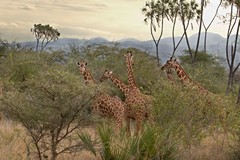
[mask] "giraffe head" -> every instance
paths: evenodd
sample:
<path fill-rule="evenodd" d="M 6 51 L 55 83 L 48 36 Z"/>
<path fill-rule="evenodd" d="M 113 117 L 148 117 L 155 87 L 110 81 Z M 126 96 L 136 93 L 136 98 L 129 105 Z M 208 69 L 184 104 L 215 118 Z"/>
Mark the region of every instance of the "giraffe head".
<path fill-rule="evenodd" d="M 94 85 L 96 83 L 90 72 L 88 71 L 86 67 L 87 67 L 87 62 L 77 62 L 77 66 L 78 64 L 80 74 L 82 74 L 85 81 L 85 84 L 90 84 L 88 83 L 93 82 Z"/>
<path fill-rule="evenodd" d="M 100 82 L 102 82 L 107 79 L 110 78 L 111 75 L 113 74 L 112 71 L 106 70 L 105 71 L 103 75 L 100 79 Z"/>
<path fill-rule="evenodd" d="M 133 58 L 133 56 L 132 51 L 127 51 L 126 55 L 125 53 L 124 56 L 126 60 L 127 63 L 128 61 L 129 65 L 134 65 Z"/>
<path fill-rule="evenodd" d="M 80 73 L 82 74 L 86 72 L 86 70 L 87 62 L 77 62 L 77 64 L 79 68 Z"/>
<path fill-rule="evenodd" d="M 177 65 L 177 62 L 175 58 L 174 60 L 172 56 L 166 63 L 166 64 L 161 67 L 161 70 L 166 70 L 168 72 L 172 72 L 172 69 L 175 69 Z"/>

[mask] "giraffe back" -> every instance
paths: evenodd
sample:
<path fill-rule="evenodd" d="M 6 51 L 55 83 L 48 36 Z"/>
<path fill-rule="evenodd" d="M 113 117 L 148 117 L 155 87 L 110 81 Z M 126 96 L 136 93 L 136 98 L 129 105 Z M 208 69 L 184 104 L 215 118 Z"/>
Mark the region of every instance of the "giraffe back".
<path fill-rule="evenodd" d="M 123 121 L 124 121 L 126 116 L 125 103 L 118 97 L 117 96 L 113 97 L 108 95 L 108 94 L 101 92 L 97 97 L 93 104 L 93 108 L 94 112 L 98 113 L 100 116 L 104 117 L 113 118 L 115 122 L 116 128 L 118 130 L 122 127 Z"/>

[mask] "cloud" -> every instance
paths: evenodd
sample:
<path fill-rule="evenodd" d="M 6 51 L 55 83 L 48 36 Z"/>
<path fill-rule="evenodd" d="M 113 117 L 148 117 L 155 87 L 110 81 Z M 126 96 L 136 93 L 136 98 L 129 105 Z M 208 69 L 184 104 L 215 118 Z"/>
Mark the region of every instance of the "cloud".
<path fill-rule="evenodd" d="M 63 28 L 59 28 L 59 32 L 65 37 L 78 38 L 91 38 L 101 36 L 106 38 L 110 38 L 113 34 L 113 33 L 99 29 L 92 28 L 88 27 L 61 27 Z"/>
<path fill-rule="evenodd" d="M 51 1 L 41 1 L 37 3 L 35 3 L 31 2 L 31 4 L 35 6 L 35 8 L 39 9 L 45 9 L 49 11 L 51 8 L 51 11 L 57 10 L 62 11 L 70 11 L 87 12 L 95 12 L 103 10 L 107 8 L 107 5 L 103 4 L 105 3 L 94 2 L 93 0 L 90 2 L 82 2 L 76 1 L 76 3 L 75 3 L 71 1 L 66 0 L 62 1 L 58 1 L 55 0 Z"/>
<path fill-rule="evenodd" d="M 24 10 L 34 10 L 36 8 L 34 6 L 30 5 L 22 5 L 18 7 L 19 9 Z"/>

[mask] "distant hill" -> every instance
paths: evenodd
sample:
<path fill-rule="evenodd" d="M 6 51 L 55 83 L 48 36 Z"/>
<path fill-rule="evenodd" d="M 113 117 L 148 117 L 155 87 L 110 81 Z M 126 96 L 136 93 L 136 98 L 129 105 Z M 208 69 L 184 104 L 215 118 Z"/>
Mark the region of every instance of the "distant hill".
<path fill-rule="evenodd" d="M 155 46 L 152 40 L 145 41 L 141 41 L 136 39 L 129 38 L 116 41 L 110 41 L 106 39 L 99 37 L 95 37 L 97 38 L 87 39 L 65 38 L 61 38 L 58 40 L 54 42 L 49 43 L 47 50 L 48 49 L 55 50 L 59 50 L 59 49 L 63 50 L 67 49 L 70 45 L 76 45 L 80 47 L 90 45 L 108 45 L 116 43 L 120 44 L 119 45 L 119 47 L 126 48 L 132 47 L 137 48 L 143 51 L 146 51 L 153 55 L 155 55 Z M 226 38 L 214 33 L 208 33 L 207 36 L 207 51 L 211 54 L 225 58 L 225 46 Z M 161 61 L 164 62 L 169 58 L 172 52 L 172 40 L 171 36 L 166 38 L 162 38 L 160 42 L 159 49 Z M 176 54 L 177 55 L 181 55 L 183 50 L 187 49 L 187 48 L 185 40 L 184 38 L 183 40 L 179 46 L 178 50 Z M 191 47 L 195 48 L 197 40 L 197 34 L 193 34 L 189 39 Z M 26 47 L 35 48 L 36 44 L 36 42 L 22 42 L 21 45 Z M 204 34 L 203 32 L 201 35 L 199 50 L 203 50 Z M 234 36 L 232 36 L 231 35 L 230 42 L 234 42 Z M 176 37 L 176 41 L 177 43 L 180 38 L 181 37 Z"/>

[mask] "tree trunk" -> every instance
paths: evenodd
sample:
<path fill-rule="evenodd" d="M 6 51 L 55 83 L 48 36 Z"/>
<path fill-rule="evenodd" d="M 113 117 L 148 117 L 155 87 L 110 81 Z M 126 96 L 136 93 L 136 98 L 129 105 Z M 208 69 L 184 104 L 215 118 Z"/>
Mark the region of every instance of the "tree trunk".
<path fill-rule="evenodd" d="M 207 30 L 205 30 L 205 32 L 204 36 L 205 34 L 204 39 L 204 52 L 205 54 L 207 50 L 206 49 L 207 37 Z"/>
<path fill-rule="evenodd" d="M 240 102 L 240 85 L 239 87 L 237 100 L 237 104 L 239 104 Z"/>
<path fill-rule="evenodd" d="M 51 141 L 51 160 L 56 160 L 57 156 L 57 150 L 56 152 L 57 148 L 57 144 L 55 138 L 56 138 L 55 131 L 54 129 L 51 134 L 52 134 Z"/>
<path fill-rule="evenodd" d="M 202 23 L 203 17 L 204 0 L 201 0 L 201 14 L 199 28 L 197 42 L 195 52 L 193 59 L 194 62 L 195 60 L 196 59 L 199 47 L 200 40 L 201 36 Z"/>
<path fill-rule="evenodd" d="M 36 52 L 38 52 L 39 43 L 39 39 L 37 39 Z"/>
<path fill-rule="evenodd" d="M 153 25 L 153 20 L 151 20 L 150 27 L 150 32 L 156 48 L 156 54 L 158 65 L 160 65 L 159 50 L 158 46 L 159 48 L 159 43 L 163 33 L 163 18 L 162 21 L 162 25 L 159 37 L 158 37 L 156 40 L 154 35 L 153 32 L 154 25 L 153 27 L 154 23 Z"/>
<path fill-rule="evenodd" d="M 157 43 L 155 43 L 156 51 L 156 53 L 158 65 L 160 65 L 159 51 L 159 47 L 158 49 L 159 44 Z"/>
<path fill-rule="evenodd" d="M 228 82 L 226 91 L 226 95 L 228 95 L 231 91 L 232 93 L 233 87 L 233 72 L 231 68 L 229 71 L 228 80 Z"/>
<path fill-rule="evenodd" d="M 190 56 L 191 59 L 193 59 L 192 51 L 190 45 L 187 33 L 187 28 L 185 22 L 184 17 L 181 18 L 184 31 L 184 33 L 186 41 Z M 189 21 L 189 20 L 188 19 L 188 21 Z"/>
<path fill-rule="evenodd" d="M 233 91 L 234 79 L 234 77 L 235 73 L 239 66 L 239 64 L 235 67 L 237 68 L 234 68 L 234 64 L 236 55 L 237 46 L 238 42 L 238 38 L 240 25 L 240 20 L 239 18 L 238 22 L 236 34 L 235 40 L 234 44 L 235 42 L 234 46 L 231 47 L 231 61 L 228 62 L 230 62 L 229 65 L 229 76 L 227 89 L 226 94 L 228 95 L 230 91 Z"/>

